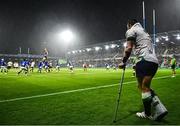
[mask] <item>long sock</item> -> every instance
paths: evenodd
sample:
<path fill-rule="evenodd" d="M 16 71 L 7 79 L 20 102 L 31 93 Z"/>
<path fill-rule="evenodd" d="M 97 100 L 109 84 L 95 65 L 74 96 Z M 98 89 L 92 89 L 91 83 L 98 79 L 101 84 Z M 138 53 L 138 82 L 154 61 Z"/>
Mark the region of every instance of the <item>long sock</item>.
<path fill-rule="evenodd" d="M 150 89 L 151 94 L 152 98 L 157 95 L 153 89 Z"/>
<path fill-rule="evenodd" d="M 23 71 L 21 70 L 17 73 L 19 74 Z"/>
<path fill-rule="evenodd" d="M 151 106 L 152 98 L 150 90 L 149 92 L 142 93 L 142 99 L 144 107 L 145 114 L 148 116 L 152 115 L 151 114 Z"/>

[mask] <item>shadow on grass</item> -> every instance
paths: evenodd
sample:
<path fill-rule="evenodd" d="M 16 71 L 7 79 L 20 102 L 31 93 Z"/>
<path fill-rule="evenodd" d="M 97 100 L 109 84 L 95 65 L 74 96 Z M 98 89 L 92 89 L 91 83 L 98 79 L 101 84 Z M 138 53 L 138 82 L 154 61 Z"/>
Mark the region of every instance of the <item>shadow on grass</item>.
<path fill-rule="evenodd" d="M 162 121 L 151 121 L 151 124 L 154 125 L 167 125 L 172 124 L 170 122 L 164 119 L 160 120 Z"/>
<path fill-rule="evenodd" d="M 131 116 L 135 114 L 134 113 L 138 112 L 136 111 L 129 111 L 129 114 L 125 116 L 123 116 L 123 117 L 116 120 L 116 122 L 112 122 L 114 123 L 112 124 L 119 125 L 119 122 L 120 124 L 122 120 L 126 119 Z"/>
<path fill-rule="evenodd" d="M 133 125 L 143 125 L 141 124 L 148 125 L 167 125 L 172 124 L 170 122 L 165 119 L 163 119 L 160 121 L 154 121 L 147 119 L 141 119 L 137 117 L 137 120 L 134 120 L 134 122 L 129 122 L 129 124 L 133 123 Z M 127 111 L 130 113 L 116 120 L 117 121 L 112 123 L 115 125 L 123 124 L 124 120 L 125 120 L 130 117 L 130 116 L 135 115 L 136 112 L 137 112 L 139 111 L 134 111 L 130 110 L 131 111 Z M 141 108 L 140 110 L 142 110 Z"/>

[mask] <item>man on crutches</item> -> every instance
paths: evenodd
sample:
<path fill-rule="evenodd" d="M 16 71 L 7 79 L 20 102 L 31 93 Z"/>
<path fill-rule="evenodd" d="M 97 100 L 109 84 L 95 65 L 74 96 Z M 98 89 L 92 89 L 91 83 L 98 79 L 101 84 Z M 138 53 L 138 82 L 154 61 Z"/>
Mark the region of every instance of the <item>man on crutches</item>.
<path fill-rule="evenodd" d="M 132 19 L 132 20 L 128 20 L 127 24 L 127 28 L 126 37 L 127 45 L 125 49 L 124 54 L 123 60 L 119 67 L 125 69 L 126 63 L 131 54 L 133 47 L 134 49 L 136 57 L 137 55 L 136 70 L 136 76 L 138 83 L 138 88 L 140 89 L 142 96 L 142 101 L 144 106 L 144 110 L 142 112 L 138 112 L 137 111 L 136 116 L 140 118 L 147 118 L 153 120 L 161 120 L 168 112 L 157 96 L 151 88 L 151 81 L 155 74 L 156 74 L 158 67 L 158 60 L 155 53 L 154 54 L 152 42 L 150 35 L 147 33 L 145 31 L 141 25 L 141 24 L 136 21 L 138 20 Z M 154 110 L 154 113 L 152 113 L 151 108 L 155 109 Z"/>

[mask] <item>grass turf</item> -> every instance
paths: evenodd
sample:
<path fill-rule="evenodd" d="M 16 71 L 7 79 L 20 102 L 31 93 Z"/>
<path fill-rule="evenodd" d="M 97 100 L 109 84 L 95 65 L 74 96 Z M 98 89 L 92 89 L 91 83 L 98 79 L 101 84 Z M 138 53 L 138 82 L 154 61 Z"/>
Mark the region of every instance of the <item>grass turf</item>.
<path fill-rule="evenodd" d="M 113 118 L 118 90 L 118 85 L 109 87 L 96 89 L 55 95 L 14 101 L 8 102 L 0 102 L 0 124 L 59 124 L 78 125 L 82 124 L 87 125 L 91 124 L 96 125 L 114 125 Z M 57 92 L 67 91 L 94 87 L 115 84 L 119 83 L 122 72 L 122 70 L 115 71 L 113 70 L 106 71 L 105 69 L 91 69 L 85 72 L 81 69 L 76 69 L 73 74 L 69 73 L 67 69 L 63 69 L 59 72 L 45 73 L 40 74 L 35 72 L 28 75 L 29 76 L 22 75 L 17 75 L 15 70 L 10 71 L 7 75 L 0 73 L 0 101 L 17 98 L 28 97 Z M 180 100 L 179 92 L 180 86 L 180 75 L 177 75 L 174 79 L 170 77 L 171 73 L 171 69 L 159 69 L 155 77 L 155 78 L 159 77 L 170 76 L 166 78 L 153 79 L 152 83 L 152 87 L 156 92 L 169 111 L 168 116 L 160 122 L 156 122 L 144 119 L 140 119 L 135 116 L 135 113 L 143 109 L 141 101 L 141 97 L 139 91 L 138 91 L 136 82 L 123 85 L 123 89 L 116 124 L 140 125 L 145 124 L 147 125 L 152 124 L 166 125 L 171 124 L 180 124 L 179 116 L 180 118 Z M 137 80 L 131 77 L 132 73 L 131 69 L 126 70 L 124 83 Z M 180 69 L 176 72 L 180 74 Z"/>

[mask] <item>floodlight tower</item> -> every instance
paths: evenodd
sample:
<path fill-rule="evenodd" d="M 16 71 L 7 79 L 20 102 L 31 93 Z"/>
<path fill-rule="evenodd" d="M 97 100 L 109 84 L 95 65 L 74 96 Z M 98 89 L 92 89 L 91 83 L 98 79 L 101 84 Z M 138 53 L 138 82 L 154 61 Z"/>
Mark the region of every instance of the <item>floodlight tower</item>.
<path fill-rule="evenodd" d="M 22 50 L 20 46 L 19 48 L 19 54 L 23 53 L 22 52 Z"/>
<path fill-rule="evenodd" d="M 144 0 L 142 4 L 143 6 L 143 25 L 144 29 L 146 29 L 146 25 L 145 12 L 145 7 Z"/>
<path fill-rule="evenodd" d="M 155 9 L 153 9 L 153 53 L 155 53 L 155 49 L 156 37 L 156 20 Z M 143 26 L 146 31 L 146 24 L 145 11 L 145 4 L 143 0 L 142 4 L 143 10 Z"/>
<path fill-rule="evenodd" d="M 153 45 L 154 49 L 153 47 L 153 53 L 155 53 L 155 49 L 156 37 L 156 18 L 155 9 L 153 9 Z"/>

